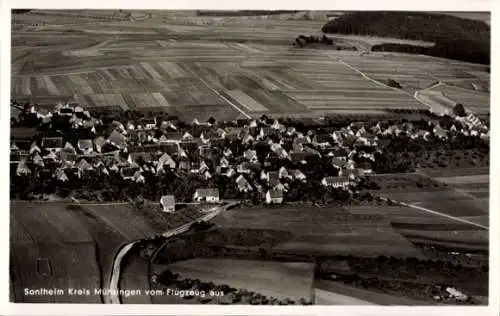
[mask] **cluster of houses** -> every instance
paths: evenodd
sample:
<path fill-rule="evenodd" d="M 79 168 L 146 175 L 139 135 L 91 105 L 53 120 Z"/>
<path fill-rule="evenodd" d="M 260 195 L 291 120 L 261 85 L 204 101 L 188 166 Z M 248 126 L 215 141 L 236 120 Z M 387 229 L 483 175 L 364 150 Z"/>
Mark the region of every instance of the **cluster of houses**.
<path fill-rule="evenodd" d="M 102 121 L 94 118 L 82 106 L 57 105 L 52 112 L 32 107 L 28 111 L 35 114 L 45 123 L 49 123 L 54 116 L 67 117 L 75 130 L 82 129 L 89 131 L 86 138 L 69 141 L 61 135 L 43 137 L 37 141 L 14 140 L 10 146 L 11 163 L 16 165 L 15 171 L 18 176 L 33 174 L 37 177 L 53 177 L 62 182 L 68 181 L 71 176 L 81 177 L 97 175 L 121 177 L 125 181 L 145 183 L 145 173 L 160 174 L 171 171 L 181 174 L 195 174 L 208 180 L 215 175 L 227 177 L 242 193 L 256 190 L 265 196 L 266 203 L 282 203 L 290 182 L 308 182 L 305 171 L 309 167 L 308 162 L 312 156 L 327 158 L 330 163 L 339 170 L 338 175 L 324 177 L 320 182 L 326 187 L 350 189 L 365 174 L 372 172 L 371 162 L 376 161 L 373 152 L 379 151 L 379 139 L 385 135 L 406 135 L 411 138 L 429 139 L 431 132 L 416 128 L 410 123 L 390 124 L 385 120 L 369 128 L 364 122 L 355 122 L 346 127 L 321 133 L 311 131 L 301 132 L 292 126 L 284 126 L 279 120 L 261 119 L 250 120 L 222 128 L 219 124 L 201 123 L 196 120 L 187 128 L 178 128 L 173 120 L 158 122 L 157 118 L 144 118 L 134 122 L 111 122 L 112 128 L 104 128 Z M 198 188 L 192 200 L 214 202 L 220 201 L 218 188 Z M 435 136 L 446 139 L 453 130 L 449 131 L 435 124 L 432 130 Z M 279 167 L 272 163 L 273 159 L 287 159 L 296 167 L 292 168 Z M 265 160 L 258 159 L 257 146 L 266 148 Z M 164 197 L 164 210 L 170 211 L 172 197 Z M 371 154 L 362 150 L 367 147 L 373 147 Z M 356 163 L 354 157 L 362 157 L 362 163 Z"/>

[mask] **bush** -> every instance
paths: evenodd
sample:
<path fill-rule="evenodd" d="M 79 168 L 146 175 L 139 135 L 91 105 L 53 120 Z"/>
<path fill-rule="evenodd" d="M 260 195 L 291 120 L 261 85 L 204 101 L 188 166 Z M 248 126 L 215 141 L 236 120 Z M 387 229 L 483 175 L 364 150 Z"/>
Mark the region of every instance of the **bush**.
<path fill-rule="evenodd" d="M 402 87 L 398 82 L 392 79 L 388 79 L 387 81 L 387 85 L 390 87 L 401 89 Z"/>

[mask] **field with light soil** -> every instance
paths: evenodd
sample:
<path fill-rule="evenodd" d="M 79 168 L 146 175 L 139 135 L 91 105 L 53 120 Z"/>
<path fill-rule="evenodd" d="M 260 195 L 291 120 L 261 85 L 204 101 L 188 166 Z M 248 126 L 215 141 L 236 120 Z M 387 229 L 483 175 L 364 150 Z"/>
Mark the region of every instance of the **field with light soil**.
<path fill-rule="evenodd" d="M 165 267 L 174 273 L 178 273 L 180 278 L 200 279 L 205 282 L 212 282 L 216 284 L 226 284 L 230 286 L 256 292 L 269 297 L 274 297 L 280 299 L 284 299 L 288 298 L 297 301 L 301 298 L 310 299 L 313 280 L 314 265 L 311 263 L 276 262 L 224 259 L 195 259 L 191 260 L 178 262 Z"/>

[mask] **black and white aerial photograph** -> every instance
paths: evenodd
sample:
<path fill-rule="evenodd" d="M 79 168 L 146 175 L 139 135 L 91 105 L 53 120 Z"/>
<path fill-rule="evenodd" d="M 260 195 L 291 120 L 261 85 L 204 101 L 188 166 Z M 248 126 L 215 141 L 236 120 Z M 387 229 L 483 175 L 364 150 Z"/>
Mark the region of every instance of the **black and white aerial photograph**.
<path fill-rule="evenodd" d="M 11 9 L 10 111 L 9 300 L 13 303 L 272 305 L 488 306 L 490 263 L 490 23 L 490 12 L 237 10 L 114 10 L 41 9 Z"/>

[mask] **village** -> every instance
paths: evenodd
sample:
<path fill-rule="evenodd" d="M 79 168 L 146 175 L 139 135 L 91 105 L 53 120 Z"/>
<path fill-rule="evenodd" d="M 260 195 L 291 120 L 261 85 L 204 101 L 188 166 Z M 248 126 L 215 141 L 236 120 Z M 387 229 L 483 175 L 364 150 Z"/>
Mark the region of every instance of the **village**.
<path fill-rule="evenodd" d="M 114 186 L 116 191 L 126 191 L 124 187 L 135 187 L 135 193 L 129 193 L 128 198 L 144 197 L 159 200 L 165 212 L 173 212 L 176 201 L 213 203 L 229 199 L 246 199 L 255 204 L 280 204 L 288 202 L 308 200 L 310 195 L 327 194 L 335 199 L 347 198 L 358 192 L 359 186 L 365 175 L 380 172 L 380 157 L 384 157 L 387 139 L 395 138 L 424 143 L 432 141 L 447 142 L 457 136 L 489 140 L 489 128 L 471 113 L 465 115 L 441 114 L 439 119 L 418 124 L 403 120 L 399 122 L 379 121 L 374 124 L 365 122 L 353 122 L 346 126 L 304 129 L 264 116 L 258 119 L 218 122 L 212 118 L 207 122 L 194 121 L 188 124 L 159 115 L 121 121 L 92 114 L 79 105 L 57 104 L 52 111 L 28 104 L 23 106 L 11 100 L 11 106 L 19 115 L 11 121 L 13 128 L 36 128 L 36 133 L 27 137 L 11 136 L 10 158 L 12 177 L 11 194 L 18 194 L 18 198 L 42 198 L 68 187 L 73 190 L 69 197 L 76 192 L 101 190 Z M 96 200 L 114 200 L 117 196 L 98 194 Z M 42 184 L 31 192 L 25 186 Z"/>

